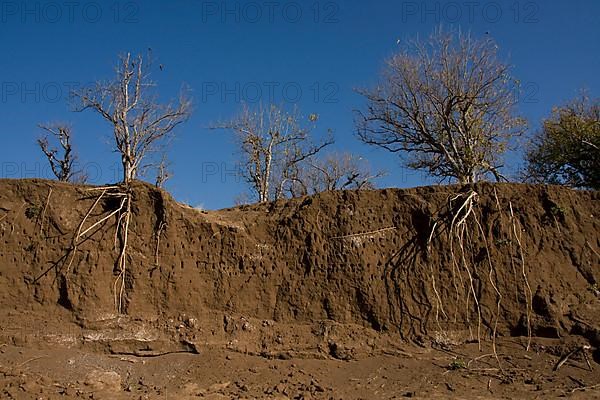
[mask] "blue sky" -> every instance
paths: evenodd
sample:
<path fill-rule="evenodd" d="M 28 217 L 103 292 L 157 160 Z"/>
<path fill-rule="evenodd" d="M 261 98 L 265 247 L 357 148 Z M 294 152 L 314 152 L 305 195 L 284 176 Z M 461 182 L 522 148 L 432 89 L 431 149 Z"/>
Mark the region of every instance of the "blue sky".
<path fill-rule="evenodd" d="M 50 176 L 34 140 L 42 133 L 36 127 L 37 123 L 63 121 L 72 123 L 79 156 L 96 184 L 118 180 L 118 157 L 110 148 L 110 127 L 92 113 L 70 113 L 67 101 L 69 88 L 111 77 L 119 52 L 145 52 L 149 47 L 163 71 L 156 70 L 153 77 L 165 99 L 176 96 L 183 82 L 190 87 L 194 101 L 194 116 L 177 130 L 177 138 L 169 150 L 175 176 L 166 186 L 179 201 L 214 209 L 232 205 L 236 196 L 245 191 L 244 183 L 233 175 L 236 157 L 232 137 L 225 132 L 205 129 L 211 124 L 232 117 L 242 101 L 296 103 L 305 115 L 318 113 L 321 133 L 333 128 L 337 140 L 335 149 L 352 151 L 369 159 L 373 167 L 387 170 L 389 174 L 378 182 L 383 187 L 407 187 L 431 183 L 419 173 L 404 170 L 396 156 L 361 144 L 354 135 L 353 112 L 365 104 L 353 89 L 374 85 L 385 58 L 393 54 L 398 39 L 427 35 L 440 24 L 482 36 L 488 31 L 497 42 L 502 56 L 514 66 L 514 73 L 525 89 L 518 107 L 534 129 L 553 106 L 576 96 L 580 88 L 586 88 L 593 97 L 600 96 L 600 28 L 598 21 L 600 2 L 579 0 L 497 1 L 406 1 L 367 2 L 362 0 L 307 1 L 206 1 L 200 0 L 138 1 L 0 1 L 0 118 L 3 139 L 0 151 L 1 177 Z M 519 158 L 513 155 L 510 160 L 515 166 Z"/>

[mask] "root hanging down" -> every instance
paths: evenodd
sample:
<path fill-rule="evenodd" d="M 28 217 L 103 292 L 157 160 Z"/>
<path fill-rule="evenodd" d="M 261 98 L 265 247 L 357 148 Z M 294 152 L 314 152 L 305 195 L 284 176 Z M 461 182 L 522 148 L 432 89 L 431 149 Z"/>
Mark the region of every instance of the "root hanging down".
<path fill-rule="evenodd" d="M 130 189 L 117 186 L 89 188 L 88 191 L 101 191 L 80 222 L 76 231 L 73 236 L 72 242 L 68 252 L 61 260 L 65 260 L 66 267 L 64 272 L 67 276 L 71 271 L 78 249 L 82 242 L 91 237 L 107 223 L 112 218 L 116 216 L 117 220 L 115 230 L 115 247 L 116 249 L 120 237 L 119 255 L 116 263 L 117 269 L 117 276 L 113 286 L 113 290 L 115 301 L 115 307 L 118 313 L 124 313 L 124 303 L 126 287 L 128 247 L 129 235 L 129 228 L 131 220 L 132 204 L 132 194 Z M 100 203 L 106 197 L 120 198 L 121 200 L 118 207 L 102 216 L 96 221 L 86 226 Z M 51 270 L 49 269 L 41 275 L 35 280 L 37 281 L 47 274 Z M 58 263 L 51 268 L 56 267 L 58 271 Z"/>
<path fill-rule="evenodd" d="M 472 295 L 477 314 L 477 339 L 479 348 L 481 351 L 481 337 L 482 317 L 481 308 L 475 288 L 472 271 L 469 267 L 466 257 L 465 242 L 465 238 L 469 239 L 467 223 L 470 217 L 474 216 L 474 202 L 478 195 L 475 191 L 471 190 L 452 217 L 449 231 L 451 248 L 452 261 L 455 266 L 459 265 L 455 260 L 453 245 L 454 238 L 456 238 L 461 252 L 461 265 L 467 275 L 469 288 L 468 287 L 466 302 L 465 301 L 467 324 L 469 321 L 470 298 Z M 450 199 L 450 204 L 465 195 L 459 194 Z M 460 277 L 462 286 L 462 276 L 458 270 L 458 276 Z"/>
<path fill-rule="evenodd" d="M 522 242 L 522 231 L 517 229 L 512 204 L 510 201 L 509 206 L 513 234 L 518 245 L 519 254 L 522 268 L 521 270 L 526 290 L 526 312 L 527 334 L 528 338 L 527 343 L 526 350 L 529 351 L 531 344 L 532 333 L 531 324 L 531 318 L 533 295 L 532 290 L 527 277 L 525 262 L 525 259 Z"/>
<path fill-rule="evenodd" d="M 121 244 L 119 257 L 117 262 L 118 270 L 118 275 L 113 286 L 113 291 L 115 298 L 115 306 L 119 314 L 124 313 L 124 300 L 126 287 L 128 247 L 129 229 L 131 219 L 132 201 L 131 193 L 128 191 L 120 206 L 119 215 L 115 235 L 121 235 Z"/>

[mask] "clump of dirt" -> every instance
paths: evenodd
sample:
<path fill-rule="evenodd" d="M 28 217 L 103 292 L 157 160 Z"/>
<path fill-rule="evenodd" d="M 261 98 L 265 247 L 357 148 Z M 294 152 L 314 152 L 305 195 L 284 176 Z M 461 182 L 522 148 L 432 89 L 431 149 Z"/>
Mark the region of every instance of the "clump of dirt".
<path fill-rule="evenodd" d="M 540 352 L 539 340 L 557 340 L 565 346 L 589 346 L 596 363 L 600 358 L 600 254 L 600 193 L 555 187 L 509 184 L 429 187 L 401 190 L 327 192 L 315 196 L 209 212 L 176 203 L 169 194 L 142 183 L 134 183 L 125 276 L 118 262 L 123 243 L 119 222 L 120 192 L 39 180 L 0 180 L 0 341 L 11 346 L 41 349 L 65 348 L 144 359 L 223 350 L 270 360 L 353 360 L 406 354 L 402 347 L 407 343 L 446 349 L 476 343 L 495 343 L 496 338 L 517 336 L 524 346 Z M 92 387 L 123 385 L 111 371 L 87 370 Z M 315 394 L 320 385 L 295 382 Z M 119 282 L 124 282 L 122 299 L 116 294 Z M 562 346 L 552 356 L 562 355 Z M 123 313 L 117 312 L 120 299 Z"/>

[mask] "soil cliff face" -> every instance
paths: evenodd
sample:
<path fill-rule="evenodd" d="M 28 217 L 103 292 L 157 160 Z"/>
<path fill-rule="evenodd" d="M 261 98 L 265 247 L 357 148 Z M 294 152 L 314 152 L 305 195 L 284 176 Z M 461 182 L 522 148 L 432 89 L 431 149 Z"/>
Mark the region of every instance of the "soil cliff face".
<path fill-rule="evenodd" d="M 129 318 L 140 321 L 167 320 L 182 315 L 193 316 L 191 325 L 231 327 L 227 314 L 286 324 L 307 324 L 323 321 L 354 325 L 416 341 L 427 336 L 462 341 L 478 336 L 489 337 L 496 328 L 499 335 L 532 335 L 556 337 L 576 332 L 597 341 L 600 270 L 600 193 L 562 188 L 511 184 L 433 187 L 397 190 L 329 192 L 310 197 L 204 213 L 177 203 L 166 193 L 137 182 L 133 188 L 133 209 L 128 246 L 124 308 Z M 19 316 L 34 312 L 48 320 L 70 320 L 83 327 L 115 317 L 115 270 L 121 242 L 114 234 L 118 214 L 91 229 L 73 252 L 73 236 L 88 229 L 118 208 L 120 201 L 95 189 L 36 180 L 0 181 L 0 307 L 4 317 L 18 324 Z M 81 222 L 96 201 L 97 205 L 81 227 Z"/>

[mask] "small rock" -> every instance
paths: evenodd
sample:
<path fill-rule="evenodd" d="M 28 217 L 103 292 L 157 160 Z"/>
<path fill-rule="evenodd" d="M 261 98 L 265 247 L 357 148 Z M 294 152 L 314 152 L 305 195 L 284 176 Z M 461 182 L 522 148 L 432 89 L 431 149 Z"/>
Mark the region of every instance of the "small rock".
<path fill-rule="evenodd" d="M 248 321 L 244 321 L 242 325 L 242 330 L 246 331 L 250 331 L 252 330 L 252 326 Z"/>
<path fill-rule="evenodd" d="M 199 386 L 197 383 L 188 383 L 183 386 L 182 390 L 183 394 L 190 396 L 199 396 L 204 394 L 204 392 Z"/>
<path fill-rule="evenodd" d="M 85 381 L 86 385 L 91 387 L 94 390 L 104 390 L 116 392 L 121 390 L 121 385 L 122 381 L 121 376 L 117 373 L 113 371 L 102 371 L 94 370 L 88 374 Z"/>
<path fill-rule="evenodd" d="M 223 383 L 219 383 L 211 385 L 208 390 L 210 392 L 218 392 L 223 390 L 230 386 L 231 382 L 225 382 Z"/>
<path fill-rule="evenodd" d="M 196 329 L 197 328 L 199 324 L 198 325 L 198 320 L 195 318 L 187 318 L 185 322 L 188 327 L 192 329 Z"/>

